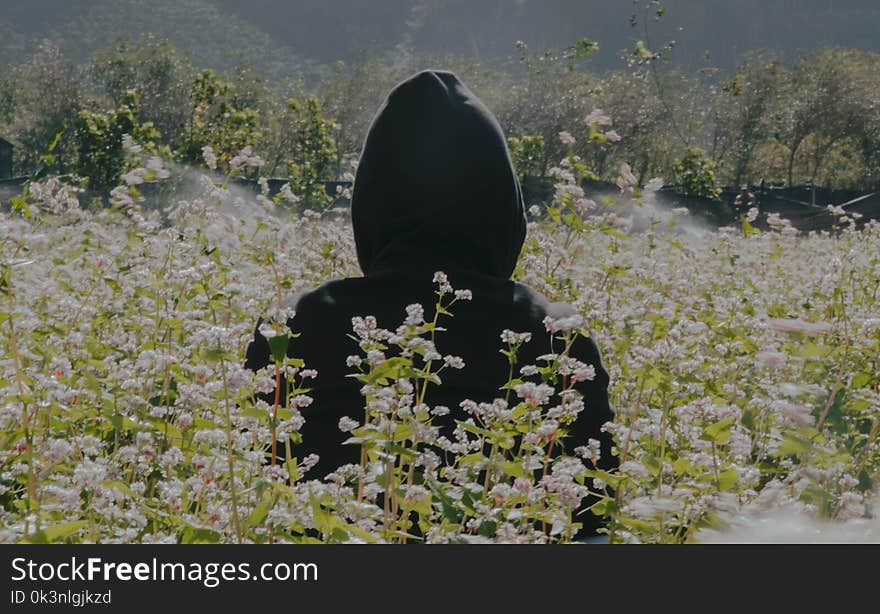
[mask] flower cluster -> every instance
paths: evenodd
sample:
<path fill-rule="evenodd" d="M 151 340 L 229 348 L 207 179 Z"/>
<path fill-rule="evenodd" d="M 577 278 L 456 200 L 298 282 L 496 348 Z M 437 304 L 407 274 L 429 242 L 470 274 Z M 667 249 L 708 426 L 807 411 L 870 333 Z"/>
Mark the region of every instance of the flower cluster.
<path fill-rule="evenodd" d="M 203 191 L 164 210 L 144 206 L 136 186 L 163 179 L 171 171 L 128 138 L 123 147 L 138 165 L 124 175 L 108 209 L 79 207 L 78 191 L 55 178 L 32 184 L 0 222 L 0 542 L 204 542 L 411 541 L 568 541 L 577 529 L 576 507 L 590 488 L 613 542 L 684 542 L 716 538 L 728 523 L 740 528 L 777 509 L 857 528 L 871 515 L 880 464 L 880 304 L 880 225 L 843 222 L 834 232 L 796 232 L 779 217 L 768 218 L 769 231 L 635 232 L 589 198 L 582 185 L 588 171 L 574 153 L 556 169 L 557 200 L 535 211 L 515 277 L 572 309 L 556 309 L 545 323 L 556 349 L 530 365 L 518 361 L 530 334 L 504 330 L 498 343 L 510 363 L 510 379 L 493 402 L 463 402 L 464 419 L 453 421 L 451 408 L 430 404 L 431 392 L 451 370 L 476 368 L 439 351 L 435 342 L 456 302 L 479 299 L 437 272 L 437 305 L 411 305 L 400 314 L 400 327 L 384 330 L 367 314 L 351 323 L 361 351 L 345 360 L 362 386 L 364 404 L 337 424 L 363 452 L 362 463 L 337 468 L 323 481 L 309 474 L 318 458 L 295 454 L 316 373 L 284 350 L 293 303 L 287 294 L 358 272 L 349 223 L 344 214 L 309 212 L 300 216 L 268 207 L 207 176 L 194 182 Z M 617 419 L 604 427 L 613 437 L 621 468 L 613 473 L 594 469 L 603 452 L 596 441 L 575 442 L 573 457 L 553 453 L 568 424 L 585 408 L 571 384 L 595 379 L 595 368 L 569 357 L 565 348 L 587 329 L 602 351 Z M 257 314 L 268 314 L 262 333 L 276 346 L 272 365 L 253 374 L 241 366 Z M 622 168 L 621 182 L 640 198 L 631 169 Z M 237 156 L 242 169 L 260 163 L 251 149 Z M 609 125 L 598 113 L 591 125 Z"/>

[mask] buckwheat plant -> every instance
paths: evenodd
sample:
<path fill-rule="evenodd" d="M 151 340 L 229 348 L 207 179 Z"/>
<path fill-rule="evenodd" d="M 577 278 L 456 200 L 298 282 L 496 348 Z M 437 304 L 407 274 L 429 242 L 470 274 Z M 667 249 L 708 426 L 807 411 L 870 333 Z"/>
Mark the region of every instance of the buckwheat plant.
<path fill-rule="evenodd" d="M 557 178 L 555 201 L 544 210 L 533 208 L 527 245 L 515 275 L 555 299 L 573 302 L 604 352 L 611 377 L 611 398 L 619 413 L 612 426 L 622 465 L 614 475 L 590 474 L 616 493 L 593 507 L 593 512 L 608 515 L 612 542 L 676 542 L 697 540 L 701 530 L 722 531 L 731 521 L 740 527 L 772 508 L 786 507 L 789 511 L 835 522 L 856 522 L 873 514 L 871 493 L 876 491 L 880 448 L 877 295 L 880 273 L 877 249 L 879 224 L 833 210 L 840 221 L 828 231 L 801 232 L 778 214 L 765 215 L 763 232 L 753 225 L 759 213 L 751 210 L 739 229 L 725 227 L 712 232 L 692 224 L 678 232 L 652 224 L 645 232 L 632 232 L 629 219 L 614 213 L 615 201 L 605 198 L 599 208 L 581 186 L 590 169 L 572 153 L 553 171 Z M 622 165 L 617 183 L 623 200 L 639 202 L 658 185 L 655 179 L 640 190 L 629 166 Z"/>
<path fill-rule="evenodd" d="M 261 162 L 252 149 L 241 150 L 224 176 L 196 173 L 173 165 L 129 139 L 123 143 L 127 166 L 106 207 L 80 202 L 82 194 L 71 181 L 53 178 L 34 183 L 0 212 L 0 542 L 460 542 L 464 541 L 567 542 L 576 533 L 580 498 L 592 490 L 612 543 L 693 542 L 765 525 L 768 510 L 779 510 L 857 534 L 875 518 L 880 453 L 880 225 L 837 210 L 838 224 L 826 231 L 802 232 L 779 216 L 749 212 L 738 226 L 708 230 L 686 220 L 637 232 L 613 201 L 592 198 L 582 187 L 587 165 L 572 156 L 559 165 L 556 199 L 544 210 L 533 210 L 516 276 L 553 299 L 572 303 L 578 318 L 548 324 L 554 351 L 531 366 L 518 363 L 528 335 L 506 330 L 499 344 L 510 362 L 510 377 L 495 399 L 463 403 L 468 418 L 450 422 L 449 409 L 429 404 L 451 369 L 476 367 L 437 352 L 435 342 L 457 302 L 471 297 L 437 275 L 437 304 L 409 307 L 399 328 L 385 331 L 365 316 L 352 326 L 362 353 L 347 360 L 367 396 L 340 426 L 363 451 L 361 461 L 318 479 L 309 472 L 317 459 L 295 455 L 315 371 L 286 353 L 292 293 L 358 272 L 346 211 L 295 212 L 293 191 L 252 195 L 230 179 Z M 594 442 L 568 442 L 567 426 L 584 409 L 571 381 L 592 376 L 588 367 L 571 360 L 566 348 L 587 329 L 603 352 L 616 418 L 609 426 L 621 467 L 612 473 L 596 470 Z M 272 365 L 256 373 L 243 368 L 244 353 L 259 314 L 272 351 Z M 657 182 L 640 187 L 629 166 L 620 166 L 620 203 L 648 199 Z M 188 196 L 155 202 L 151 195 L 159 188 Z"/>
<path fill-rule="evenodd" d="M 554 446 L 565 436 L 566 428 L 584 407 L 579 393 L 571 387 L 577 381 L 594 377 L 593 367 L 568 357 L 581 317 L 547 320 L 548 334 L 555 336 L 559 352 L 541 356 L 542 366 L 526 365 L 517 371 L 517 354 L 531 334 L 506 331 L 501 336 L 510 365 L 510 377 L 493 402 L 461 401 L 468 418 L 455 421 L 454 430 L 444 432 L 435 422 L 450 413 L 449 407 L 427 405 L 429 386 L 441 386 L 443 370 L 467 368 L 459 357 L 439 355 L 435 344 L 441 316 L 450 316 L 455 302 L 472 299 L 469 290 L 454 290 L 443 272 L 435 273 L 437 301 L 430 321 L 426 321 L 424 308 L 416 303 L 406 308 L 406 320 L 394 331 L 381 329 L 373 316 L 353 318 L 353 329 L 363 354 L 347 357 L 365 397 L 365 414 L 362 422 L 343 417 L 338 426 L 353 435 L 346 443 L 361 446 L 361 465 L 341 468 L 332 478 L 344 482 L 357 492 L 357 501 L 372 508 L 376 535 L 384 541 L 404 542 L 415 539 L 437 542 L 491 541 L 542 542 L 570 539 L 580 525 L 572 518 L 587 490 L 583 483 L 588 468 L 579 458 L 554 454 Z M 345 527 L 335 526 L 341 537 Z"/>

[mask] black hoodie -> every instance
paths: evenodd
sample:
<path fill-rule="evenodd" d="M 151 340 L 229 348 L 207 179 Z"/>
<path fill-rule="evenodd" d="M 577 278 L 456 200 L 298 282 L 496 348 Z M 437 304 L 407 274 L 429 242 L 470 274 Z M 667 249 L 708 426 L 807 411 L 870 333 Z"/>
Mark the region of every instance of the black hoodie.
<path fill-rule="evenodd" d="M 359 163 L 352 199 L 352 217 L 359 264 L 366 277 L 381 270 L 398 268 L 401 262 L 417 260 L 423 267 L 458 265 L 462 268 L 507 280 L 512 275 L 525 237 L 526 222 L 521 191 L 501 128 L 489 110 L 453 73 L 426 70 L 395 86 L 376 115 L 367 137 Z"/>
<path fill-rule="evenodd" d="M 543 320 L 548 314 L 557 317 L 574 312 L 570 306 L 553 303 L 524 285 L 510 281 L 525 237 L 526 222 L 522 195 L 501 128 L 489 110 L 453 73 L 441 71 L 423 71 L 395 86 L 379 110 L 367 135 L 352 193 L 352 219 L 359 263 L 365 277 L 333 281 L 300 296 L 289 328 L 301 335 L 291 341 L 287 355 L 303 359 L 308 367 L 319 371 L 312 390 L 313 404 L 304 409 L 303 443 L 293 452 L 299 459 L 313 452 L 321 458 L 310 477 L 322 477 L 344 463 L 359 463 L 359 447 L 341 444 L 349 436 L 338 429 L 339 419 L 345 415 L 361 422 L 365 410 L 357 381 L 350 377 L 345 357 L 360 353 L 356 342 L 349 338 L 352 316 L 375 315 L 381 328 L 395 329 L 404 319 L 406 305 L 422 303 L 428 320 L 433 318 L 434 295 L 433 272 L 444 271 L 455 288 L 472 290 L 473 300 L 454 305 L 454 317 L 446 319 L 436 341 L 439 353 L 461 356 L 467 365 L 463 370 L 445 369 L 442 385 L 429 388 L 427 403 L 448 406 L 452 411 L 442 424 L 447 430 L 468 416 L 458 407 L 461 400 L 489 401 L 504 394 L 498 390 L 508 379 L 508 361 L 500 354 L 502 329 L 532 333 L 532 341 L 523 347 L 520 364 L 534 364 L 538 356 L 552 351 Z M 610 437 L 599 428 L 614 417 L 607 395 L 608 377 L 592 339 L 579 337 L 572 350 L 572 356 L 595 366 L 595 380 L 578 384 L 586 406 L 572 426 L 564 449 L 569 452 L 593 438 L 602 442 L 602 468 L 614 467 Z M 257 369 L 270 364 L 268 343 L 257 331 L 247 353 L 247 368 Z M 598 523 L 588 511 L 576 519 L 585 524 L 580 536 L 592 534 Z"/>

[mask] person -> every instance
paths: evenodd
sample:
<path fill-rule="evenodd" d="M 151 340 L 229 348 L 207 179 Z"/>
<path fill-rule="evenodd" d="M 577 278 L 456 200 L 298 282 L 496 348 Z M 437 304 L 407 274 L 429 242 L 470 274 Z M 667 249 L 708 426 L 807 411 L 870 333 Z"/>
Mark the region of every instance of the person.
<path fill-rule="evenodd" d="M 734 206 L 738 214 L 738 217 L 742 217 L 749 209 L 755 206 L 757 201 L 754 193 L 750 191 L 749 187 L 746 185 L 742 185 L 739 194 L 735 197 Z"/>
<path fill-rule="evenodd" d="M 527 232 L 523 196 L 499 122 L 478 98 L 451 72 L 427 69 L 394 86 L 374 118 L 362 151 L 352 191 L 351 213 L 357 256 L 363 277 L 334 280 L 295 297 L 295 314 L 288 324 L 297 337 L 291 339 L 287 353 L 319 372 L 312 386 L 313 403 L 303 409 L 302 443 L 293 448 L 297 458 L 313 453 L 320 456 L 309 477 L 322 477 L 343 464 L 360 462 L 359 446 L 342 444 L 350 435 L 337 428 L 342 416 L 362 422 L 365 402 L 345 358 L 360 351 L 351 337 L 353 316 L 374 315 L 380 327 L 395 329 L 406 316 L 405 307 L 419 302 L 430 322 L 435 301 L 434 272 L 444 271 L 454 288 L 471 290 L 472 300 L 455 304 L 454 317 L 444 322 L 446 330 L 436 336 L 438 352 L 460 356 L 467 367 L 461 370 L 445 369 L 441 385 L 430 386 L 426 403 L 451 408 L 441 425 L 448 437 L 456 421 L 469 417 L 458 404 L 465 399 L 481 402 L 505 396 L 498 388 L 508 381 L 509 362 L 500 352 L 502 330 L 533 333 L 520 352 L 521 364 L 536 364 L 537 357 L 552 351 L 544 319 L 575 313 L 570 306 L 551 302 L 533 289 L 510 280 Z M 566 454 L 594 438 L 601 443 L 600 468 L 615 467 L 611 436 L 600 428 L 615 416 L 608 397 L 609 377 L 593 339 L 579 335 L 569 355 L 595 367 L 595 379 L 575 385 L 584 396 L 585 408 L 571 426 L 564 445 Z M 255 370 L 270 364 L 270 349 L 258 326 L 248 350 L 246 366 Z M 599 521 L 589 510 L 576 518 L 585 525 L 577 537 L 594 536 Z"/>

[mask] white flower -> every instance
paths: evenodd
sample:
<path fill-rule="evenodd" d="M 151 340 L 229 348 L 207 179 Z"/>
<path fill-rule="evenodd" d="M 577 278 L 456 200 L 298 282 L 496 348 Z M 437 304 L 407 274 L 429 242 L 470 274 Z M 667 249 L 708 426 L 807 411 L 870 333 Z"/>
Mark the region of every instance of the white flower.
<path fill-rule="evenodd" d="M 339 419 L 338 426 L 339 429 L 344 432 L 350 432 L 359 426 L 359 422 L 347 416 L 344 416 Z"/>
<path fill-rule="evenodd" d="M 122 138 L 122 144 L 123 150 L 127 153 L 132 154 L 136 154 L 141 153 L 142 147 L 136 143 L 132 137 L 128 134 L 124 134 Z"/>
<path fill-rule="evenodd" d="M 424 323 L 424 310 L 421 304 L 411 304 L 406 307 L 407 316 L 404 322 L 405 325 L 417 326 Z"/>
<path fill-rule="evenodd" d="M 797 426 L 805 426 L 815 424 L 815 419 L 811 413 L 811 409 L 805 405 L 783 401 L 778 401 L 775 405 L 782 417 L 784 421 Z"/>
<path fill-rule="evenodd" d="M 231 159 L 229 163 L 230 167 L 236 169 L 243 167 L 260 167 L 264 165 L 265 161 L 253 152 L 253 148 L 250 146 L 246 146 Z"/>
<path fill-rule="evenodd" d="M 650 193 L 658 191 L 663 188 L 664 184 L 664 179 L 659 177 L 654 177 L 649 180 L 644 188 L 645 193 Z"/>
<path fill-rule="evenodd" d="M 159 179 L 164 179 L 169 177 L 170 173 L 164 166 L 164 164 L 161 158 L 157 156 L 152 156 L 147 160 L 146 168 L 152 180 Z"/>
<path fill-rule="evenodd" d="M 443 357 L 444 363 L 448 366 L 454 369 L 463 369 L 465 365 L 463 359 L 456 356 L 448 355 Z"/>
<path fill-rule="evenodd" d="M 601 452 L 601 444 L 598 440 L 590 438 L 587 445 L 576 447 L 574 451 L 579 456 L 595 463 L 600 460 Z"/>
<path fill-rule="evenodd" d="M 437 284 L 439 292 L 444 294 L 448 293 L 453 292 L 453 288 L 449 282 L 446 274 L 440 271 L 435 272 L 433 279 L 433 283 Z"/>
<path fill-rule="evenodd" d="M 132 207 L 136 204 L 129 193 L 128 189 L 122 186 L 116 186 L 110 193 L 110 201 L 113 205 L 125 208 Z"/>
<path fill-rule="evenodd" d="M 752 206 L 747 212 L 745 217 L 746 221 L 750 223 L 755 221 L 757 219 L 759 212 L 758 208 Z"/>
<path fill-rule="evenodd" d="M 584 317 L 578 313 L 558 318 L 554 318 L 550 316 L 546 316 L 543 321 L 547 331 L 552 332 L 569 331 L 577 329 L 584 328 L 585 324 Z"/>
<path fill-rule="evenodd" d="M 537 384 L 530 382 L 525 382 L 514 386 L 514 390 L 518 397 L 531 404 L 537 406 L 546 404 L 555 391 L 554 387 L 543 384 Z"/>
<path fill-rule="evenodd" d="M 512 345 L 529 342 L 531 339 L 531 333 L 527 332 L 520 333 L 514 332 L 508 329 L 502 331 L 500 337 L 503 342 Z"/>
<path fill-rule="evenodd" d="M 146 173 L 146 169 L 142 168 L 136 168 L 122 175 L 121 174 L 121 178 L 128 186 L 134 185 L 138 185 L 144 183 L 144 176 Z"/>
<path fill-rule="evenodd" d="M 208 168 L 212 170 L 216 170 L 217 166 L 217 158 L 211 146 L 204 146 L 202 149 L 202 156 L 205 163 Z"/>
<path fill-rule="evenodd" d="M 292 191 L 289 182 L 282 185 L 279 191 L 279 196 L 281 200 L 295 204 L 301 200 L 300 197 L 296 196 Z"/>

